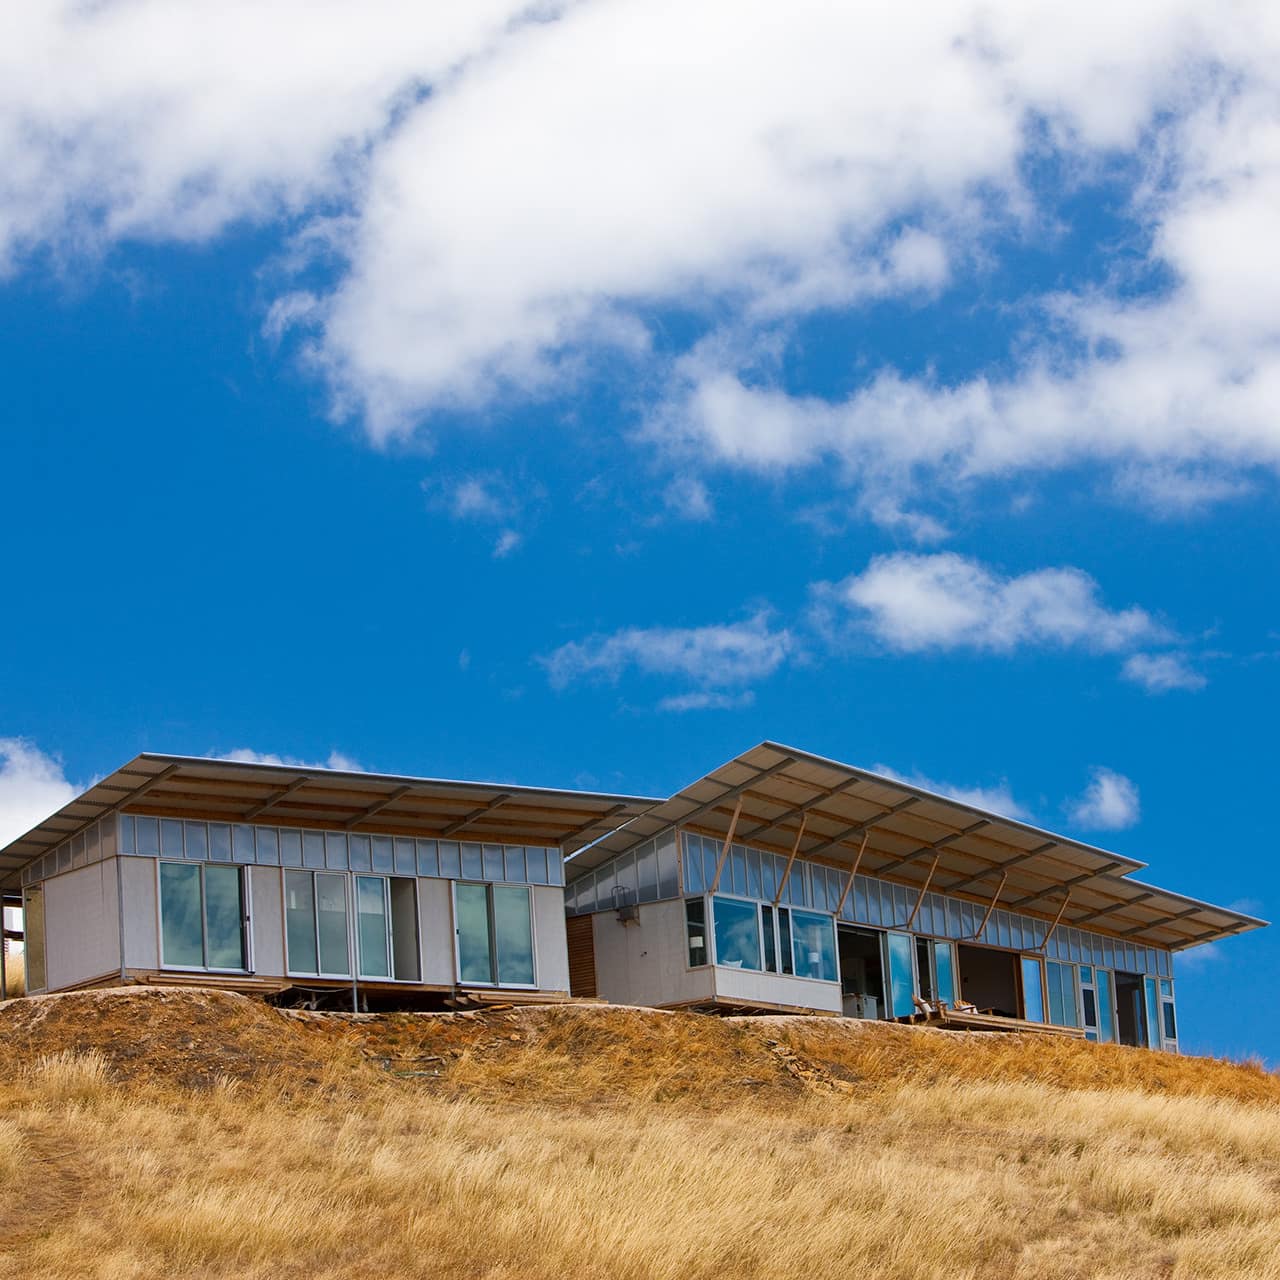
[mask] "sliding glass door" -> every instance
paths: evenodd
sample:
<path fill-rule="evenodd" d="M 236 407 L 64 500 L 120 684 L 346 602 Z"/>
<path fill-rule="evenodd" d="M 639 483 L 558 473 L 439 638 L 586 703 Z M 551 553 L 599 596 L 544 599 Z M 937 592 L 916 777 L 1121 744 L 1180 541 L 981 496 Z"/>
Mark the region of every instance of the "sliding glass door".
<path fill-rule="evenodd" d="M 908 1016 L 916 1012 L 914 1002 L 916 991 L 913 952 L 913 938 L 910 934 L 898 932 L 887 932 L 885 936 L 886 959 L 885 970 L 888 975 L 888 994 L 889 1016 L 893 1018 Z"/>
<path fill-rule="evenodd" d="M 455 918 L 459 982 L 466 984 L 532 987 L 536 985 L 530 893 L 528 887 L 458 882 L 455 886 Z"/>
<path fill-rule="evenodd" d="M 351 977 L 347 911 L 347 876 L 343 874 L 287 870 L 285 874 L 285 900 L 287 967 L 290 974 L 329 977 Z"/>
<path fill-rule="evenodd" d="M 242 868 L 235 866 L 161 861 L 158 865 L 161 930 L 161 962 L 164 967 L 235 971 L 246 970 L 246 919 Z"/>

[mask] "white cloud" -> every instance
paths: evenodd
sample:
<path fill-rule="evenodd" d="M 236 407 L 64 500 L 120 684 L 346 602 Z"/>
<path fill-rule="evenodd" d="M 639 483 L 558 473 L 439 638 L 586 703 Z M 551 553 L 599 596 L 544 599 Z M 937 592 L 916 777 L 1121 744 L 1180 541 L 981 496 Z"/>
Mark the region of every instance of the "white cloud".
<path fill-rule="evenodd" d="M 309 761 L 296 757 L 271 753 L 262 753 L 249 748 L 242 747 L 214 757 L 223 760 L 250 763 L 295 767 L 305 769 L 327 769 L 352 772 L 362 772 L 362 767 L 354 758 L 338 750 L 332 750 L 323 762 Z"/>
<path fill-rule="evenodd" d="M 651 676 L 675 677 L 704 687 L 697 692 L 750 683 L 773 674 L 796 648 L 790 631 L 773 629 L 769 613 L 761 611 L 744 622 L 685 628 L 628 628 L 563 645 L 543 660 L 553 687 L 560 688 L 584 679 L 600 679 L 614 683 L 628 670 Z"/>
<path fill-rule="evenodd" d="M 204 240 L 237 221 L 266 219 L 349 203 L 361 189 L 367 151 L 384 137 L 395 113 L 409 108 L 424 85 L 444 83 L 460 64 L 490 48 L 523 5 L 506 0 L 472 0 L 466 5 L 421 5 L 409 0 L 369 0 L 357 10 L 339 0 L 186 0 L 111 0 L 87 5 L 76 0 L 50 0 L 41 4 L 4 6 L 0 30 L 0 264 L 45 241 L 69 250 L 125 238 Z"/>
<path fill-rule="evenodd" d="M 1190 666 L 1185 656 L 1179 653 L 1135 653 L 1125 660 L 1122 670 L 1123 677 L 1144 687 L 1148 692 L 1157 694 L 1177 690 L 1195 691 L 1204 688 L 1207 683 L 1206 678 Z"/>
<path fill-rule="evenodd" d="M 746 690 L 736 693 L 728 693 L 709 691 L 699 691 L 663 697 L 657 705 L 659 711 L 678 713 L 701 710 L 730 710 L 741 709 L 753 705 L 755 698 L 753 691 Z"/>
<path fill-rule="evenodd" d="M 449 496 L 448 503 L 451 514 L 457 519 L 475 519 L 501 521 L 510 515 L 510 506 L 507 500 L 496 491 L 496 484 L 493 477 L 465 477 L 457 483 Z"/>
<path fill-rule="evenodd" d="M 83 788 L 75 785 L 68 780 L 59 761 L 43 752 L 27 739 L 9 737 L 0 739 L 0 847 L 26 832 L 75 798 Z"/>
<path fill-rule="evenodd" d="M 1061 321 L 1093 354 L 1074 372 L 1043 350 L 1015 377 L 946 387 L 887 373 L 844 406 L 774 403 L 724 370 L 688 370 L 692 434 L 724 458 L 795 464 L 819 454 L 981 473 L 1078 457 L 1217 457 L 1227 465 L 1276 461 L 1274 275 L 1280 117 L 1275 96 L 1280 29 L 1272 6 L 1216 0 L 1136 0 L 1128 5 L 922 0 L 905 21 L 900 10 L 796 0 L 781 23 L 772 4 L 662 0 L 478 0 L 455 6 L 372 0 L 357 9 L 336 0 L 135 0 L 89 4 L 55 0 L 5 8 L 0 50 L 0 262 L 52 241 L 64 253 L 128 238 L 201 240 L 243 221 L 283 221 L 340 266 L 338 284 L 278 300 L 267 326 L 315 325 L 311 357 L 380 439 L 425 409 L 558 385 L 603 348 L 649 360 L 654 304 L 730 309 L 754 349 L 763 325 L 871 298 L 929 295 L 989 258 L 994 232 L 1044 235 L 1025 163 L 1054 146 L 1075 182 L 1122 157 L 1146 165 L 1132 212 L 1178 288 L 1158 306 L 1081 296 L 1062 305 Z M 775 445 L 764 443 L 756 416 L 791 422 Z M 748 414 L 735 425 L 715 415 L 731 400 Z"/>
<path fill-rule="evenodd" d="M 1140 805 L 1138 787 L 1130 778 L 1104 767 L 1095 767 L 1091 772 L 1091 780 L 1082 795 L 1068 807 L 1070 820 L 1082 828 L 1094 830 L 1116 830 L 1131 827 L 1140 819 Z"/>
<path fill-rule="evenodd" d="M 677 518 L 696 522 L 711 520 L 714 511 L 709 492 L 704 482 L 695 476 L 683 474 L 672 479 L 663 493 L 663 502 L 668 512 Z"/>
<path fill-rule="evenodd" d="M 1075 648 L 1098 652 L 1123 651 L 1149 639 L 1160 639 L 1166 632 L 1140 607 L 1111 611 L 1098 600 L 1098 583 L 1077 567 L 1047 568 L 1009 578 L 973 559 L 949 552 L 931 554 L 897 553 L 873 558 L 866 570 L 826 589 L 822 594 L 847 606 L 856 622 L 888 647 L 903 652 L 963 649 L 1006 653 L 1022 647 Z"/>
<path fill-rule="evenodd" d="M 522 535 L 514 530 L 508 529 L 501 532 L 495 543 L 492 554 L 494 558 L 501 559 L 507 557 L 520 547 L 522 540 Z"/>
<path fill-rule="evenodd" d="M 873 771 L 917 788 L 950 798 L 988 812 L 1020 820 L 1029 820 L 1031 815 L 1013 796 L 1007 780 L 988 786 L 966 786 L 935 780 L 921 774 L 902 774 L 882 762 L 873 766 Z"/>

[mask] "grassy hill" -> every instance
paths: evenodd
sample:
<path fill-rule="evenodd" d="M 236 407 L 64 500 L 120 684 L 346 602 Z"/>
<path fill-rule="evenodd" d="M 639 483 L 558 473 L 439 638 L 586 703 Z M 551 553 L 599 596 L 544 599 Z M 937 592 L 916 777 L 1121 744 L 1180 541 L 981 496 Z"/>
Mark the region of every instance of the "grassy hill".
<path fill-rule="evenodd" d="M 1259 1068 L 1046 1038 L 974 1035 L 810 1018 L 727 1020 L 586 1005 L 443 1015 L 336 1016 L 280 1013 L 243 997 L 198 990 L 129 990 L 14 1000 L 0 1010 L 0 1276 L 141 1280 L 145 1277 L 593 1277 L 695 1280 L 730 1277 L 1280 1277 L 1280 1078 Z"/>

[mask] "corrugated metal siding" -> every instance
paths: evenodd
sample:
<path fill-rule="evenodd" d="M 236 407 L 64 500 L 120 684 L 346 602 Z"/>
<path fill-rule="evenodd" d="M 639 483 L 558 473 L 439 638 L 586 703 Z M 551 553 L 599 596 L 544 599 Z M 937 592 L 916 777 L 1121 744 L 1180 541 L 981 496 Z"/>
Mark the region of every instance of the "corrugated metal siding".
<path fill-rule="evenodd" d="M 573 996 L 595 998 L 597 993 L 592 917 L 588 915 L 570 917 L 566 922 L 569 969 L 570 991 Z"/>

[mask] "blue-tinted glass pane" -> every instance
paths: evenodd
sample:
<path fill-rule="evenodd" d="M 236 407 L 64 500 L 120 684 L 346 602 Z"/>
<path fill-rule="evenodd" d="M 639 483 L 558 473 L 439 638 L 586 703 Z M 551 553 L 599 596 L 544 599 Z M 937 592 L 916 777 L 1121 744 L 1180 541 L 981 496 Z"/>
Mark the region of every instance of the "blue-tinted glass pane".
<path fill-rule="evenodd" d="M 685 893 L 702 893 L 706 887 L 701 858 L 701 845 L 698 837 L 685 833 L 683 838 L 684 842 L 684 855 L 683 859 L 684 885 Z"/>
<path fill-rule="evenodd" d="M 325 845 L 325 866 L 330 870 L 347 870 L 349 866 L 349 859 L 348 836 L 342 832 L 326 832 L 324 837 Z"/>
<path fill-rule="evenodd" d="M 388 935 L 384 880 L 378 877 L 356 876 L 357 935 L 360 974 L 372 978 L 386 978 L 390 974 L 387 939 Z"/>
<path fill-rule="evenodd" d="M 1148 1032 L 1148 1044 L 1153 1047 L 1160 1047 L 1160 1025 L 1157 987 L 1155 978 L 1147 977 L 1144 981 L 1145 1004 Z"/>
<path fill-rule="evenodd" d="M 468 879 L 483 880 L 484 876 L 484 868 L 481 847 L 476 844 L 466 843 L 461 846 L 461 857 L 462 875 Z"/>
<path fill-rule="evenodd" d="M 756 905 L 749 903 L 735 901 L 717 896 L 713 900 L 716 965 L 757 970 L 762 968 Z"/>
<path fill-rule="evenodd" d="M 483 884 L 458 883 L 456 887 L 456 905 L 459 971 L 461 982 L 490 983 L 494 981 L 487 890 Z"/>
<path fill-rule="evenodd" d="M 251 825 L 240 824 L 232 828 L 232 852 L 233 860 L 238 863 L 249 864 L 255 860 L 256 848 L 253 829 Z"/>
<path fill-rule="evenodd" d="M 934 954 L 937 977 L 937 998 L 951 1005 L 955 1002 L 954 949 L 950 943 L 936 942 L 934 946 Z"/>
<path fill-rule="evenodd" d="M 372 867 L 375 872 L 391 873 L 394 867 L 392 838 L 387 836 L 373 836 L 372 841 Z"/>
<path fill-rule="evenodd" d="M 665 900 L 675 897 L 680 893 L 678 870 L 674 837 L 669 834 L 659 838 L 657 849 L 659 884 L 659 898 Z M 559 855 L 549 851 L 548 855 L 558 867 L 560 863 Z"/>
<path fill-rule="evenodd" d="M 394 868 L 397 875 L 404 876 L 416 876 L 416 858 L 414 840 L 405 838 L 396 838 L 394 842 Z"/>
<path fill-rule="evenodd" d="M 1108 971 L 1099 969 L 1096 973 L 1099 1016 L 1099 1034 L 1102 1041 L 1111 1041 L 1114 1035 L 1113 1028 L 1114 1023 L 1112 989 L 1112 977 Z"/>
<path fill-rule="evenodd" d="M 349 866 L 352 871 L 370 871 L 372 867 L 371 838 L 367 835 L 352 834 L 348 838 L 348 850 Z"/>
<path fill-rule="evenodd" d="M 1041 968 L 1040 961 L 1024 956 L 1021 961 L 1024 1016 L 1027 1020 L 1041 1022 L 1045 1021 L 1045 1008 Z"/>
<path fill-rule="evenodd" d="M 313 879 L 310 873 L 298 871 L 286 871 L 284 884 L 287 952 L 287 967 L 292 973 L 313 974 L 317 972 L 317 958 L 315 924 L 315 908 Z"/>
<path fill-rule="evenodd" d="M 159 842 L 158 823 L 156 818 L 139 816 L 135 818 L 135 836 L 136 852 L 141 855 L 157 856 L 159 852 Z"/>
<path fill-rule="evenodd" d="M 836 956 L 833 919 L 829 916 L 793 910 L 792 917 L 794 972 L 798 976 L 833 982 L 837 980 Z"/>
<path fill-rule="evenodd" d="M 268 865 L 278 865 L 280 861 L 279 836 L 278 829 L 263 827 L 256 830 L 256 859 L 259 864 Z"/>
<path fill-rule="evenodd" d="M 161 853 L 167 857 L 182 858 L 184 853 L 183 844 L 183 825 L 181 820 L 167 819 L 162 819 L 160 823 Z"/>
<path fill-rule="evenodd" d="M 438 843 L 438 853 L 441 877 L 451 879 L 457 879 L 460 874 L 460 847 L 456 842 L 442 841 Z"/>
<path fill-rule="evenodd" d="M 496 886 L 493 890 L 493 906 L 498 983 L 530 986 L 534 984 L 534 963 L 530 911 L 530 892 L 526 887 Z"/>
<path fill-rule="evenodd" d="M 890 1009 L 893 1017 L 907 1016 L 915 1011 L 913 999 L 915 993 L 913 960 L 912 956 L 913 940 L 909 934 L 891 933 L 886 936 L 889 960 Z"/>
<path fill-rule="evenodd" d="M 302 845 L 300 832 L 293 830 L 282 830 L 280 834 L 281 854 L 281 865 L 298 867 L 302 865 Z"/>
<path fill-rule="evenodd" d="M 237 867 L 205 865 L 204 870 L 204 898 L 207 958 L 208 967 L 218 969 L 241 969 L 245 968 L 242 886 L 242 873 Z"/>
<path fill-rule="evenodd" d="M 350 975 L 350 955 L 348 941 L 347 898 L 347 876 L 339 874 L 320 873 L 314 877 L 319 945 L 320 973 L 342 976 Z"/>
<path fill-rule="evenodd" d="M 303 853 L 304 865 L 310 868 L 323 869 L 325 865 L 324 846 L 324 837 L 322 832 L 303 832 Z"/>
<path fill-rule="evenodd" d="M 185 839 L 186 855 L 189 860 L 202 861 L 207 860 L 209 851 L 208 834 L 208 827 L 202 822 L 187 822 L 185 826 Z"/>
<path fill-rule="evenodd" d="M 195 864 L 162 862 L 160 866 L 160 895 L 162 958 L 163 964 L 187 967 L 204 967 L 200 866 Z"/>
<path fill-rule="evenodd" d="M 417 875 L 435 877 L 439 875 L 439 867 L 436 842 L 429 840 L 417 840 L 416 845 L 417 867 Z"/>
<path fill-rule="evenodd" d="M 527 883 L 525 852 L 522 846 L 505 846 L 503 850 L 503 862 L 504 866 L 503 879 L 510 883 Z"/>

